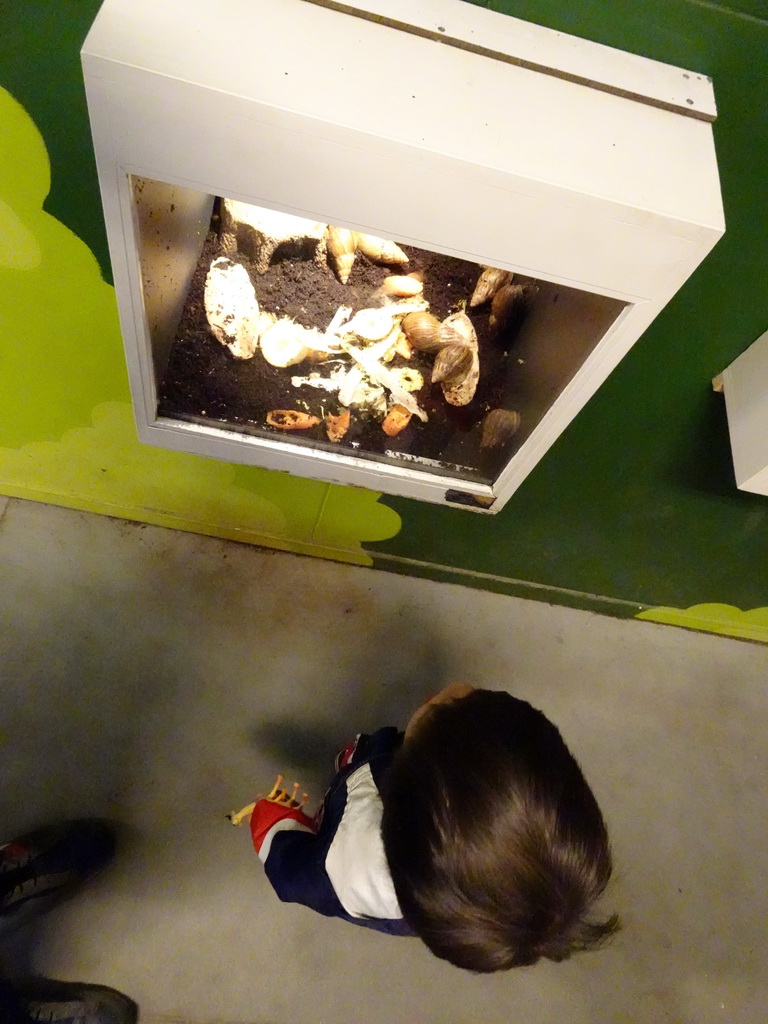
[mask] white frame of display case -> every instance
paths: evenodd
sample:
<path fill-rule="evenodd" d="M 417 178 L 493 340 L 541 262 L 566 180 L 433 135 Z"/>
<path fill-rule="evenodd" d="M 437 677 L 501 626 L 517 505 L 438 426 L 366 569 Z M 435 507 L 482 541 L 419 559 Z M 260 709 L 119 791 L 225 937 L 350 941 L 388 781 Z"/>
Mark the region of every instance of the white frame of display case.
<path fill-rule="evenodd" d="M 725 369 L 714 382 L 716 390 L 724 391 L 735 476 L 738 488 L 752 493 L 768 496 L 768 330 Z"/>
<path fill-rule="evenodd" d="M 457 490 L 477 500 L 477 510 L 498 511 L 723 234 L 724 222 L 711 123 L 716 115 L 711 82 L 704 76 L 570 37 L 455 0 L 373 0 L 353 6 L 293 0 L 106 0 L 84 44 L 82 59 L 109 244 L 139 438 L 145 443 L 451 505 Z M 291 443 L 157 416 L 156 378 L 138 255 L 137 218 L 130 175 L 308 217 L 615 298 L 629 304 L 491 485 Z"/>

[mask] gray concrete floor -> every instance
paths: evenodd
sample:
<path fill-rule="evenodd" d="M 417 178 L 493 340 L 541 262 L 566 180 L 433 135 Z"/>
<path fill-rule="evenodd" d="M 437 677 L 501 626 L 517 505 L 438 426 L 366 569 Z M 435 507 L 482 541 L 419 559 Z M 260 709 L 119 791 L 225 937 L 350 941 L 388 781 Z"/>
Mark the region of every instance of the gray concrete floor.
<path fill-rule="evenodd" d="M 0 819 L 8 836 L 59 817 L 99 815 L 121 823 L 121 846 L 115 862 L 68 903 L 4 942 L 6 968 L 116 986 L 139 1001 L 143 1021 L 311 1024 L 420 1022 L 524 1024 L 766 1024 L 768 1001 L 766 954 L 768 652 L 760 646 L 278 553 L 38 504 L 0 498 L 0 750 L 3 778 Z M 229 826 L 224 816 L 283 771 L 321 797 L 334 751 L 355 732 L 404 722 L 412 709 L 444 682 L 458 679 L 510 691 L 541 707 L 561 728 L 598 796 L 612 832 L 617 871 L 605 908 L 621 911 L 625 930 L 606 951 L 495 976 L 476 977 L 436 960 L 417 941 L 378 935 L 275 900 L 250 846 L 248 831 Z"/>

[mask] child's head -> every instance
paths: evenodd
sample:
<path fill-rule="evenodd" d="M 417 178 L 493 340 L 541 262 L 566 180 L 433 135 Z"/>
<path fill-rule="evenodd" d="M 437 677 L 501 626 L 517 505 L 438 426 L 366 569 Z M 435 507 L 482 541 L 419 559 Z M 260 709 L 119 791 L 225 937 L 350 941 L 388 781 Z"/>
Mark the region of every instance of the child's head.
<path fill-rule="evenodd" d="M 589 919 L 590 909 L 606 887 L 611 873 L 611 857 L 606 828 L 595 798 L 556 728 L 540 711 L 508 694 L 462 686 L 449 688 L 413 716 L 384 790 L 383 841 L 395 889 L 405 919 L 436 955 L 473 971 L 487 972 L 532 964 L 542 957 L 564 961 L 572 952 L 596 947 L 619 928 L 616 915 L 601 923 Z"/>

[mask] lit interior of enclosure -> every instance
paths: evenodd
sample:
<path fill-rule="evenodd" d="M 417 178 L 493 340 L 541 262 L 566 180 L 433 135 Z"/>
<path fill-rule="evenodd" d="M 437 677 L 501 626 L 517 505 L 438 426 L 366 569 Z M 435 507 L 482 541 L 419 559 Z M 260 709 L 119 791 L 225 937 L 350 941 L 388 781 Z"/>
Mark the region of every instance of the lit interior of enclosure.
<path fill-rule="evenodd" d="M 376 461 L 407 465 L 416 470 L 491 484 L 540 421 L 626 306 L 615 299 L 382 238 L 144 178 L 132 178 L 146 319 L 152 353 L 158 416 Z M 514 237 L 511 231 L 508 265 L 515 267 Z"/>

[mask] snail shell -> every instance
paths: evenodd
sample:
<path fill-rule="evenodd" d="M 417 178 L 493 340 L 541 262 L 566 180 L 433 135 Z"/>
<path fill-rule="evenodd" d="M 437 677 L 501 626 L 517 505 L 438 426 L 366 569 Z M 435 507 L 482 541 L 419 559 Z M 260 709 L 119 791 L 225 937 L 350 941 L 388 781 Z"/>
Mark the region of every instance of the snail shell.
<path fill-rule="evenodd" d="M 286 430 L 301 430 L 308 429 L 320 423 L 320 418 L 298 410 L 273 410 L 267 413 L 266 422 L 271 426 Z"/>
<path fill-rule="evenodd" d="M 473 365 L 473 350 L 465 344 L 448 344 L 437 353 L 434 363 L 431 379 L 433 383 L 440 382 L 449 385 L 455 385 L 466 379 Z"/>
<path fill-rule="evenodd" d="M 490 411 L 483 420 L 480 448 L 495 447 L 502 445 L 514 435 L 520 426 L 521 421 L 520 412 L 498 408 Z"/>
<path fill-rule="evenodd" d="M 526 296 L 526 290 L 523 285 L 507 283 L 497 291 L 493 298 L 489 320 L 489 325 L 499 330 L 504 328 L 512 318 L 521 308 Z"/>
<path fill-rule="evenodd" d="M 421 280 L 413 276 L 407 275 L 393 275 L 385 278 L 381 286 L 382 293 L 387 296 L 408 297 L 419 295 L 423 290 L 423 284 Z"/>
<path fill-rule="evenodd" d="M 441 346 L 438 336 L 440 321 L 433 315 L 425 311 L 409 313 L 402 319 L 402 327 L 407 339 L 413 347 L 419 351 L 430 353 L 437 352 Z"/>
<path fill-rule="evenodd" d="M 466 342 L 464 336 L 452 326 L 442 323 L 439 328 L 438 338 L 439 350 L 445 347 L 466 346 Z"/>
<path fill-rule="evenodd" d="M 485 267 L 479 277 L 469 303 L 470 307 L 480 305 L 492 298 L 503 286 L 511 282 L 513 276 L 511 272 L 492 267 Z"/>
<path fill-rule="evenodd" d="M 470 319 L 465 312 L 461 311 L 446 318 L 440 325 L 440 339 L 442 344 L 454 344 L 477 345 L 477 338 L 475 330 Z"/>
<path fill-rule="evenodd" d="M 395 436 L 401 432 L 408 424 L 412 417 L 411 411 L 396 403 L 389 411 L 382 424 L 383 431 L 390 437 Z"/>
<path fill-rule="evenodd" d="M 409 258 L 394 242 L 372 235 L 356 233 L 357 248 L 372 261 L 384 264 L 399 264 L 409 262 Z"/>
<path fill-rule="evenodd" d="M 337 442 L 341 440 L 348 431 L 350 423 L 350 410 L 346 409 L 337 415 L 328 414 L 325 420 L 325 424 L 327 435 L 330 441 Z"/>
<path fill-rule="evenodd" d="M 329 225 L 326 237 L 326 251 L 330 257 L 331 265 L 340 283 L 347 284 L 355 259 L 357 244 L 357 239 L 355 233 L 345 228 Z"/>
<path fill-rule="evenodd" d="M 461 311 L 448 317 L 441 326 L 441 332 L 447 335 L 449 330 L 461 339 L 461 346 L 466 347 L 470 354 L 471 362 L 468 372 L 455 383 L 443 381 L 441 385 L 446 402 L 454 406 L 463 406 L 468 404 L 474 396 L 479 379 L 479 364 L 478 343 L 476 333 L 471 321 L 465 312 Z"/>

